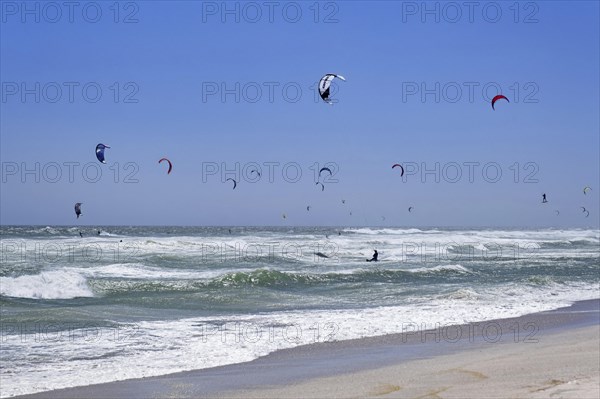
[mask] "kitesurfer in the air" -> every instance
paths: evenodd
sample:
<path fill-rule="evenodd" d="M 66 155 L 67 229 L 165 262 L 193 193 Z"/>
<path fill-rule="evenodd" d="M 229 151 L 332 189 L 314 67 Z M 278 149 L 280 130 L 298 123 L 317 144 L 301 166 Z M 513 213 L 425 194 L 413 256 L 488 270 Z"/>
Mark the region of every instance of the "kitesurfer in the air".
<path fill-rule="evenodd" d="M 371 262 L 375 261 L 374 262 L 378 261 L 378 252 L 379 251 L 375 250 L 374 251 L 373 257 L 369 260 L 367 260 L 367 262 Z"/>
<path fill-rule="evenodd" d="M 542 203 L 547 203 L 546 195 L 544 192 L 543 196 Z"/>

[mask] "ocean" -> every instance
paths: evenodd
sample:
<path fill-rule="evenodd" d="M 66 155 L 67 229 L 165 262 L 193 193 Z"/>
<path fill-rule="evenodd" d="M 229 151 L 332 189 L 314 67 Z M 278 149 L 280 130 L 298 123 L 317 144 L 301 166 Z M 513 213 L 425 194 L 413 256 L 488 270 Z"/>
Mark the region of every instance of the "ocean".
<path fill-rule="evenodd" d="M 0 297 L 1 334 L 0 359 L 1 397 L 6 397 L 54 389 L 143 377 L 250 361 L 273 351 L 305 344 L 406 332 L 511 317 L 562 307 L 579 300 L 600 298 L 600 231 L 582 229 L 404 228 L 288 227 L 149 227 L 1 226 Z M 379 262 L 368 262 L 376 248 L 379 253 Z"/>

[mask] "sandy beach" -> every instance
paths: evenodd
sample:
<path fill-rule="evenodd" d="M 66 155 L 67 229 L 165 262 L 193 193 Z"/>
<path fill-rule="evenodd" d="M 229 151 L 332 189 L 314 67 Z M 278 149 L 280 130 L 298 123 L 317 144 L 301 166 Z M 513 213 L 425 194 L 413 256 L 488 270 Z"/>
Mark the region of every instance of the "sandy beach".
<path fill-rule="evenodd" d="M 282 387 L 271 387 L 227 392 L 217 396 L 231 398 L 353 398 L 374 397 L 397 398 L 596 398 L 600 397 L 599 372 L 599 326 L 591 326 L 546 336 L 540 342 L 533 344 L 515 343 L 403 363 L 371 370 L 315 379 Z"/>
<path fill-rule="evenodd" d="M 459 326 L 441 327 L 437 330 L 419 331 L 355 340 L 315 344 L 279 351 L 251 362 L 152 378 L 138 379 L 52 391 L 21 397 L 32 398 L 184 398 L 208 397 L 221 398 L 360 398 L 365 397 L 420 398 L 597 398 L 600 393 L 600 300 L 580 301 L 570 307 L 512 318 Z"/>

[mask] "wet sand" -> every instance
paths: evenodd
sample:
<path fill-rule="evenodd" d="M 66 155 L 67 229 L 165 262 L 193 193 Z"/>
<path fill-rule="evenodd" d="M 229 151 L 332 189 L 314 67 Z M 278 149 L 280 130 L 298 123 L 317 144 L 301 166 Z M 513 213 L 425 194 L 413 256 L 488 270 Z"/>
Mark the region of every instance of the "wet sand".
<path fill-rule="evenodd" d="M 351 398 L 374 397 L 397 398 L 598 398 L 600 394 L 600 300 L 580 301 L 570 307 L 518 317 L 436 329 L 337 342 L 319 343 L 278 351 L 250 362 L 194 371 L 51 391 L 19 397 L 24 398 L 266 398 Z"/>

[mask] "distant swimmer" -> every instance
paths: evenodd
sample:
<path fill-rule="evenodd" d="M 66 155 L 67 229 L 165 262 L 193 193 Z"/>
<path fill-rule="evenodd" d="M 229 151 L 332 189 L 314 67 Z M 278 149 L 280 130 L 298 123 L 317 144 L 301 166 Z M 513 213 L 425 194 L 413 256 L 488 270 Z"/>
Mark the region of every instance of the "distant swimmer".
<path fill-rule="evenodd" d="M 542 203 L 546 203 L 548 202 L 546 198 L 546 194 L 545 193 L 541 196 L 543 197 L 542 202 Z"/>
<path fill-rule="evenodd" d="M 369 260 L 368 258 L 367 261 L 368 262 L 374 262 L 372 261 L 377 262 L 378 260 L 378 252 L 379 251 L 375 250 L 374 251 L 373 257 Z"/>
<path fill-rule="evenodd" d="M 330 257 L 320 252 L 315 252 L 314 254 L 317 256 L 324 258 L 328 258 Z"/>

